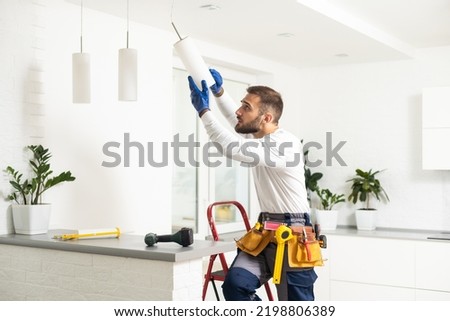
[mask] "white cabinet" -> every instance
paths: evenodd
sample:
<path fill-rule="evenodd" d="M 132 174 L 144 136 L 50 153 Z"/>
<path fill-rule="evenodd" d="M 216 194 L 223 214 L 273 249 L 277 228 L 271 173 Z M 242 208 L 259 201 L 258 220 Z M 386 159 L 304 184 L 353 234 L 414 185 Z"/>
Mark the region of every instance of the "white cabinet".
<path fill-rule="evenodd" d="M 422 131 L 422 168 L 427 169 L 446 170 L 450 169 L 450 149 L 448 143 L 450 140 L 450 128 L 424 128 Z"/>
<path fill-rule="evenodd" d="M 425 290 L 416 290 L 416 300 L 419 301 L 450 301 L 450 292 L 444 292 Z"/>
<path fill-rule="evenodd" d="M 450 243 L 444 241 L 440 242 L 418 242 L 416 246 L 416 257 L 415 261 L 416 271 L 416 287 L 419 289 L 429 290 L 446 291 L 450 296 Z"/>
<path fill-rule="evenodd" d="M 422 94 L 422 169 L 450 169 L 450 150 L 448 147 L 448 142 L 450 139 L 450 87 L 436 87 L 432 88 L 424 88 Z"/>
<path fill-rule="evenodd" d="M 328 253 L 329 253 L 328 249 L 321 249 L 322 253 L 322 257 L 324 260 L 324 265 L 313 268 L 318 276 L 318 278 L 314 285 L 314 289 L 315 299 L 319 301 L 326 301 L 330 300 L 330 272 L 329 257 Z"/>
<path fill-rule="evenodd" d="M 330 294 L 330 300 L 335 301 L 410 301 L 415 300 L 415 290 L 410 288 L 388 286 L 363 283 L 358 283 L 338 281 L 331 281 Z"/>
<path fill-rule="evenodd" d="M 327 266 L 327 273 L 321 273 L 318 282 L 323 285 L 320 290 L 317 300 L 330 300 L 334 301 L 345 300 L 353 301 L 364 300 L 374 301 L 379 300 L 386 300 L 390 301 L 401 300 L 407 301 L 416 300 L 450 300 L 450 242 L 441 241 L 411 240 L 395 239 L 391 238 L 339 235 L 327 235 L 328 241 L 327 253 L 329 260 L 325 262 Z"/>
<path fill-rule="evenodd" d="M 328 236 L 329 243 L 330 260 L 332 264 L 330 272 L 330 276 L 332 280 L 346 281 L 382 285 L 386 285 L 408 287 L 414 287 L 414 247 L 410 242 L 399 240 L 345 236 Z"/>

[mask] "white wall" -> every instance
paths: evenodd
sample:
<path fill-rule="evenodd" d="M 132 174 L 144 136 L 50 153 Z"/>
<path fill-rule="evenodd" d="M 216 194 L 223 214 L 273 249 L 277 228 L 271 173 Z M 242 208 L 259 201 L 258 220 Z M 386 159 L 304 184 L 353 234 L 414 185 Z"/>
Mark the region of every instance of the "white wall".
<path fill-rule="evenodd" d="M 80 228 L 119 226 L 124 230 L 142 234 L 150 231 L 158 233 L 170 233 L 170 183 L 171 167 L 159 168 L 137 166 L 110 168 L 101 167 L 101 162 L 106 159 L 102 151 L 103 144 L 109 141 L 123 142 L 123 133 L 130 133 L 131 139 L 142 143 L 154 142 L 156 146 L 172 140 L 172 98 L 172 45 L 177 40 L 174 34 L 134 23 L 130 25 L 131 38 L 130 47 L 139 49 L 139 97 L 136 103 L 117 102 L 117 50 L 125 45 L 125 20 L 84 8 L 84 51 L 91 54 L 92 80 L 92 104 L 78 105 L 71 103 L 71 54 L 79 51 L 79 7 L 60 0 L 37 0 L 9 1 L 1 0 L 0 5 L 0 36 L 5 44 L 0 54 L 0 166 L 3 170 L 8 164 L 24 169 L 22 146 L 33 143 L 41 143 L 51 148 L 55 172 L 70 169 L 77 178 L 75 182 L 58 187 L 47 195 L 46 201 L 53 203 L 52 227 Z M 419 51 L 415 60 L 298 70 L 278 63 L 198 41 L 200 50 L 211 64 L 244 67 L 258 76 L 259 82 L 273 86 L 284 95 L 286 109 L 281 124 L 301 138 L 325 144 L 325 132 L 332 132 L 334 144 L 341 140 L 347 141 L 340 153 L 348 166 L 343 168 L 337 164 L 316 168 L 326 174 L 321 185 L 347 194 L 349 185 L 345 182 L 357 168 L 388 169 L 380 177 L 391 199 L 388 205 L 379 204 L 381 215 L 380 226 L 406 228 L 450 229 L 449 202 L 449 172 L 421 170 L 420 96 L 422 87 L 450 85 L 450 47 Z M 11 231 L 7 211 L 9 203 L 1 199 L 0 204 L 0 232 Z M 355 224 L 352 214 L 355 206 L 347 204 L 342 207 L 340 224 Z M 0 190 L 4 195 L 10 192 L 6 177 L 1 175 Z M 311 154 L 323 159 L 323 150 Z"/>
<path fill-rule="evenodd" d="M 91 54 L 92 103 L 76 105 L 71 103 L 71 53 L 79 51 L 78 45 L 79 23 L 79 7 L 52 0 L 49 4 L 48 53 L 49 70 L 47 74 L 47 87 L 56 89 L 49 92 L 48 111 L 46 119 L 46 136 L 48 144 L 54 151 L 54 161 L 61 169 L 70 168 L 77 178 L 75 182 L 57 189 L 50 196 L 54 205 L 53 226 L 80 227 L 120 226 L 122 230 L 142 233 L 153 231 L 160 233 L 170 231 L 170 181 L 171 167 L 157 168 L 148 166 L 140 167 L 133 161 L 129 167 L 124 167 L 124 163 L 114 168 L 101 167 L 102 161 L 112 161 L 102 153 L 105 142 L 114 141 L 124 145 L 124 134 L 129 133 L 131 141 L 139 142 L 147 148 L 147 142 L 155 142 L 156 147 L 163 141 L 169 141 L 171 130 L 171 76 L 172 62 L 171 37 L 164 32 L 140 25 L 130 24 L 130 48 L 138 48 L 139 84 L 137 102 L 117 102 L 117 69 L 118 49 L 126 46 L 125 21 L 90 10 L 84 10 L 84 51 Z M 131 148 L 132 160 L 138 159 L 136 148 Z M 123 146 L 115 152 L 124 155 Z M 63 33 L 57 28 L 65 26 Z"/>
<path fill-rule="evenodd" d="M 2 47 L 0 55 L 0 166 L 2 171 L 9 165 L 23 171 L 27 168 L 23 163 L 21 147 L 27 144 L 33 144 L 41 142 L 38 125 L 42 119 L 41 115 L 43 107 L 41 100 L 43 91 L 42 84 L 43 67 L 41 63 L 43 59 L 42 43 L 39 37 L 44 30 L 43 22 L 35 12 L 41 9 L 37 4 L 1 0 L 0 5 L 0 36 Z M 3 200 L 9 192 L 9 185 L 3 172 L 2 173 L 0 183 L 0 233 L 11 232 L 12 228 L 11 214 L 8 208 L 9 204 Z"/>
<path fill-rule="evenodd" d="M 130 133 L 131 140 L 142 143 L 153 142 L 159 152 L 162 142 L 172 142 L 172 112 L 172 85 L 173 45 L 177 40 L 176 34 L 133 23 L 130 24 L 130 48 L 138 48 L 139 81 L 138 102 L 117 102 L 117 50 L 125 46 L 125 20 L 84 8 L 83 20 L 84 38 L 84 51 L 91 54 L 92 104 L 73 104 L 71 100 L 71 54 L 79 51 L 80 8 L 63 0 L 25 0 L 19 2 L 1 1 L 1 17 L 0 34 L 8 45 L 2 53 L 2 66 L 7 72 L 1 73 L 2 92 L 0 90 L 1 112 L 1 145 L 0 165 L 2 169 L 9 165 L 25 169 L 23 145 L 41 143 L 50 148 L 53 155 L 52 163 L 55 173 L 65 170 L 71 170 L 77 181 L 59 186 L 49 192 L 43 201 L 52 202 L 51 228 L 87 228 L 120 226 L 123 231 L 143 234 L 148 232 L 169 233 L 171 229 L 171 209 L 170 205 L 172 162 L 165 168 L 139 167 L 135 161 L 128 167 L 105 168 L 101 166 L 102 161 L 112 161 L 103 154 L 102 147 L 106 142 L 115 141 L 123 145 L 124 133 Z M 277 83 L 276 78 L 292 78 L 293 73 L 289 67 L 198 41 L 198 46 L 212 64 L 222 63 L 226 56 L 227 65 L 243 66 L 257 74 L 260 81 Z M 9 203 L 1 199 L 0 204 L 0 233 L 11 232 L 10 214 L 7 210 Z M 4 196 L 10 192 L 7 178 L 3 175 L 0 188 Z M 137 149 L 132 149 L 132 159 L 137 160 Z M 192 108 L 192 117 L 198 116 Z"/>
<path fill-rule="evenodd" d="M 387 204 L 373 203 L 380 211 L 379 226 L 386 227 L 450 230 L 450 173 L 446 171 L 426 171 L 421 169 L 421 91 L 423 87 L 450 86 L 450 47 L 445 47 L 418 51 L 415 59 L 404 61 L 349 65 L 301 70 L 297 83 L 298 95 L 302 98 L 299 107 L 307 134 L 306 141 L 318 141 L 324 144 L 326 131 L 333 133 L 333 147 L 340 141 L 347 141 L 340 154 L 348 166 L 342 167 L 335 160 L 331 166 L 322 166 L 312 170 L 323 172 L 324 177 L 320 184 L 340 193 L 350 194 L 350 183 L 344 182 L 354 175 L 355 168 L 382 170 L 387 170 L 378 176 L 392 201 Z M 354 209 L 362 206 L 346 203 L 341 209 L 339 224 L 354 224 Z M 324 159 L 324 149 L 313 153 L 314 158 Z"/>
<path fill-rule="evenodd" d="M 172 37 L 164 32 L 140 25 L 130 24 L 131 35 L 130 47 L 139 48 L 139 98 L 137 103 L 117 102 L 117 51 L 126 45 L 126 21 L 86 9 L 84 13 L 84 52 L 91 53 L 92 93 L 92 103 L 76 105 L 71 103 L 71 54 L 79 51 L 80 13 L 79 7 L 57 0 L 36 1 L 1 1 L 2 17 L 14 11 L 17 19 L 11 17 L 1 25 L 8 37 L 7 55 L 2 61 L 2 66 L 14 61 L 14 70 L 6 74 L 2 72 L 2 84 L 13 80 L 18 89 L 1 91 L 2 111 L 2 169 L 8 164 L 21 167 L 23 156 L 22 146 L 32 143 L 41 143 L 49 147 L 53 155 L 52 163 L 55 173 L 65 170 L 71 170 L 77 181 L 59 186 L 47 193 L 45 201 L 53 203 L 51 227 L 80 228 L 119 226 L 125 231 L 132 231 L 137 233 L 170 231 L 170 179 L 171 167 L 160 168 L 142 167 L 133 164 L 129 167 L 106 168 L 101 166 L 102 161 L 109 160 L 103 155 L 102 146 L 109 141 L 123 142 L 124 133 L 129 133 L 132 140 L 139 143 L 169 141 L 171 130 L 171 103 Z M 27 122 L 21 120 L 36 112 L 25 110 L 28 105 L 39 110 L 38 140 L 30 138 Z M 31 97 L 35 100 L 29 104 L 23 103 L 32 95 L 19 90 L 29 83 L 32 76 L 39 79 L 39 92 Z M 36 72 L 30 64 L 38 64 L 39 76 L 33 76 Z M 2 200 L 1 207 L 3 216 L 7 204 Z M 8 185 L 3 180 L 2 191 L 8 190 Z M 34 27 L 35 21 L 40 22 L 40 27 Z M 39 50 L 35 48 L 37 42 Z"/>

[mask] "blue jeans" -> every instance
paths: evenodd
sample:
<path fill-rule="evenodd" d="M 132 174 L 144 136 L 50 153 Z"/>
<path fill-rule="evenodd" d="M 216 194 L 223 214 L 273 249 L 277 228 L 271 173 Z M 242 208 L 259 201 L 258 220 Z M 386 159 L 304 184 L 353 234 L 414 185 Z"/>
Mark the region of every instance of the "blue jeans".
<path fill-rule="evenodd" d="M 261 300 L 256 293 L 256 289 L 266 282 L 272 277 L 276 248 L 276 244 L 270 243 L 259 255 L 255 257 L 241 251 L 239 251 L 228 272 L 222 287 L 225 299 L 231 301 L 256 301 Z M 287 262 L 287 257 L 285 254 L 281 279 L 281 283 L 276 285 L 278 297 L 279 301 L 312 301 L 315 299 L 314 294 L 314 286 L 317 276 L 313 268 L 299 269 L 301 268 L 290 268 Z"/>

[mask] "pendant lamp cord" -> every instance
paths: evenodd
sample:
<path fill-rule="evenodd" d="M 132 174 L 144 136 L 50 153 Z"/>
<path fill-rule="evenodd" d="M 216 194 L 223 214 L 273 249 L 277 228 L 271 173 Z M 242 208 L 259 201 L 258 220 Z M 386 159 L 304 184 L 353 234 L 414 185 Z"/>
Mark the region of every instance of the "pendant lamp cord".
<path fill-rule="evenodd" d="M 174 7 L 175 0 L 173 0 L 172 4 L 171 13 L 171 18 L 170 16 L 171 23 L 174 29 L 180 40 L 182 40 L 182 38 L 177 29 L 173 21 L 173 17 Z"/>
<path fill-rule="evenodd" d="M 127 41 L 126 46 L 128 49 L 129 45 L 129 0 L 127 0 Z"/>
<path fill-rule="evenodd" d="M 83 1 L 81 0 L 81 6 L 80 4 L 81 11 L 80 15 L 81 19 L 80 24 L 80 51 L 82 54 L 83 50 Z"/>

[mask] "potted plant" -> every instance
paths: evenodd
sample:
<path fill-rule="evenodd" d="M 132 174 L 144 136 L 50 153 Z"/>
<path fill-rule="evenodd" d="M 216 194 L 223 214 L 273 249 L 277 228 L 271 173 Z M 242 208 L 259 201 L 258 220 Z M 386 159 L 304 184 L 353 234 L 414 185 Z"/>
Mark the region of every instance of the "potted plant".
<path fill-rule="evenodd" d="M 51 209 L 50 205 L 42 202 L 42 195 L 51 188 L 61 183 L 75 180 L 70 171 L 63 172 L 56 176 L 51 176 L 53 173 L 49 161 L 51 157 L 49 150 L 40 145 L 30 145 L 26 148 L 31 151 L 33 155 L 29 162 L 33 175 L 31 178 L 23 179 L 23 174 L 9 166 L 5 170 L 11 177 L 10 183 L 14 191 L 6 197 L 13 202 L 12 207 L 13 222 L 15 230 L 17 234 L 42 234 L 48 231 L 49 222 Z"/>
<path fill-rule="evenodd" d="M 310 169 L 309 168 L 305 168 L 305 185 L 307 190 L 308 196 L 308 201 L 311 202 L 311 193 L 316 192 L 317 192 L 318 188 L 319 188 L 318 181 L 322 178 L 323 174 L 319 172 L 312 173 Z"/>
<path fill-rule="evenodd" d="M 303 152 L 304 158 L 304 169 L 305 185 L 307 193 L 307 199 L 310 206 L 311 208 L 311 193 L 316 192 L 319 186 L 318 187 L 318 182 L 323 176 L 323 174 L 319 172 L 312 173 L 310 169 L 310 168 L 307 167 L 308 163 L 308 159 L 309 149 L 305 148 Z M 301 143 L 303 143 L 303 140 L 301 140 Z"/>
<path fill-rule="evenodd" d="M 317 194 L 320 200 L 322 209 L 316 209 L 315 213 L 317 222 L 320 226 L 321 230 L 332 230 L 336 229 L 337 225 L 338 214 L 338 210 L 334 210 L 333 207 L 337 204 L 345 201 L 345 194 L 336 194 L 332 193 L 329 189 L 320 189 L 319 186 L 316 190 L 316 194 Z"/>
<path fill-rule="evenodd" d="M 389 202 L 389 198 L 377 177 L 376 176 L 382 171 L 372 171 L 372 168 L 368 171 L 364 171 L 360 169 L 356 169 L 356 176 L 346 182 L 352 182 L 351 193 L 347 199 L 355 204 L 359 201 L 363 203 L 364 207 L 355 211 L 357 228 L 361 230 L 374 230 L 376 227 L 376 218 L 377 210 L 371 207 L 370 201 L 374 197 L 379 201 Z"/>

